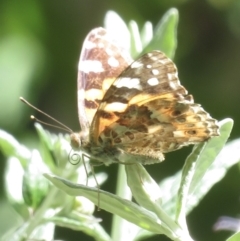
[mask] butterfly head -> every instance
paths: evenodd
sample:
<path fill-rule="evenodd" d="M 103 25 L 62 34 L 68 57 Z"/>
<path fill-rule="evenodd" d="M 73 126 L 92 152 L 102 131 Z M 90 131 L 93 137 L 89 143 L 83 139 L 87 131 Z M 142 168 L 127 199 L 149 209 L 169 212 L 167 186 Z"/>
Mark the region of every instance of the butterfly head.
<path fill-rule="evenodd" d="M 88 138 L 88 133 L 81 131 L 83 132 L 75 133 L 70 134 L 71 146 L 74 150 L 78 150 L 88 142 L 87 140 Z"/>

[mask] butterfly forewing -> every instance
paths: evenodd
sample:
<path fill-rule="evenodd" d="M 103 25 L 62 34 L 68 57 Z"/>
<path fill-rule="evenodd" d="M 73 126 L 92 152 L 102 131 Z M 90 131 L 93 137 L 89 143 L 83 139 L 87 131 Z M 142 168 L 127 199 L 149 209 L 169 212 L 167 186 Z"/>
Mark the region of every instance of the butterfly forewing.
<path fill-rule="evenodd" d="M 112 84 L 113 82 L 121 73 L 132 61 L 132 60 L 128 52 L 121 47 L 119 43 L 110 36 L 105 29 L 101 28 L 96 28 L 91 31 L 87 36 L 85 40 L 83 45 L 79 63 L 78 82 L 78 112 L 80 124 L 83 131 L 88 131 L 91 124 L 92 120 L 101 101 L 105 93 Z"/>

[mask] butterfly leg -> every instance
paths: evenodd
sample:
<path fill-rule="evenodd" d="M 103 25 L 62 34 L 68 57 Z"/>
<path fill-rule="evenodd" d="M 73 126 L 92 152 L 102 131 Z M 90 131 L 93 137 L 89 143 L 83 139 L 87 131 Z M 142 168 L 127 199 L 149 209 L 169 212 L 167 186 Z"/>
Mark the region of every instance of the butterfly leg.
<path fill-rule="evenodd" d="M 98 192 L 98 205 L 97 203 L 98 209 L 96 210 L 100 211 L 100 188 L 98 183 L 97 180 L 94 169 L 94 165 L 90 164 L 92 174 L 95 180 Z"/>
<path fill-rule="evenodd" d="M 86 161 L 85 163 L 84 157 L 89 157 L 83 153 L 82 156 L 82 160 L 83 164 L 86 174 L 86 186 L 88 186 L 88 179 L 89 177 L 86 166 Z"/>

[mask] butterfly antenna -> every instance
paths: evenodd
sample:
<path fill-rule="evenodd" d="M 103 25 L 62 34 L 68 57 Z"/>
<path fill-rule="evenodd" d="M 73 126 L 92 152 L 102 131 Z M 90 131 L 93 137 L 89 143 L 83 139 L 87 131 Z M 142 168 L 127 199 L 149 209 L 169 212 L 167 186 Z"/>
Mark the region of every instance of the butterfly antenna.
<path fill-rule="evenodd" d="M 62 123 L 46 113 L 42 111 L 36 107 L 31 104 L 22 97 L 18 98 L 24 103 L 34 109 L 40 113 L 44 115 L 50 119 L 54 121 L 60 125 L 61 126 L 56 126 L 42 121 L 33 116 L 31 116 L 31 119 L 36 120 L 36 121 L 45 125 L 53 127 L 67 131 L 71 133 L 73 133 L 73 131 L 68 127 Z"/>
<path fill-rule="evenodd" d="M 45 122 L 40 120 L 35 117 L 36 116 L 31 115 L 30 117 L 32 120 L 36 120 L 35 121 L 44 125 L 56 128 L 62 130 L 69 132 L 69 130 L 60 126 L 58 126 Z"/>

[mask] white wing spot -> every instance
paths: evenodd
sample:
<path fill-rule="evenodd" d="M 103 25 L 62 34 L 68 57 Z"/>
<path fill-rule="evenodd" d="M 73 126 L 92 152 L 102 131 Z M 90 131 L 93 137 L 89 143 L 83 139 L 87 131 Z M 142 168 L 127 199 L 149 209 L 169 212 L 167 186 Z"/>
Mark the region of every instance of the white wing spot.
<path fill-rule="evenodd" d="M 93 72 L 96 73 L 103 72 L 104 70 L 101 62 L 96 60 L 84 60 L 79 62 L 79 66 L 78 67 L 79 71 L 83 71 L 85 73 Z"/>
<path fill-rule="evenodd" d="M 152 67 L 152 65 L 148 65 L 150 64 L 146 65 L 146 69 L 147 68 L 151 69 Z"/>
<path fill-rule="evenodd" d="M 119 62 L 116 58 L 112 57 L 111 57 L 109 58 L 108 59 L 108 64 L 112 67 L 118 67 L 119 66 Z"/>
<path fill-rule="evenodd" d="M 138 68 L 143 66 L 143 63 L 136 61 L 132 63 L 131 68 Z"/>
<path fill-rule="evenodd" d="M 78 96 L 77 94 L 78 98 L 78 101 L 81 101 L 85 99 L 84 94 L 85 90 L 84 92 L 84 89 L 79 89 L 78 92 Z"/>
<path fill-rule="evenodd" d="M 113 84 L 118 88 L 126 87 L 130 89 L 135 88 L 141 90 L 142 90 L 140 83 L 140 79 L 139 78 L 135 78 L 123 77 L 124 78 L 120 78 Z"/>
<path fill-rule="evenodd" d="M 109 48 L 106 48 L 105 50 L 108 55 L 111 56 L 113 55 L 113 51 Z"/>
<path fill-rule="evenodd" d="M 153 69 L 152 72 L 153 75 L 159 75 L 159 70 L 155 69 Z"/>
<path fill-rule="evenodd" d="M 164 65 L 168 63 L 170 61 L 167 59 L 163 59 L 159 60 L 159 64 L 160 63 Z"/>
<path fill-rule="evenodd" d="M 173 131 L 173 136 L 177 138 L 181 137 L 185 137 L 185 135 L 184 131 L 180 130 L 178 131 Z"/>
<path fill-rule="evenodd" d="M 122 77 L 124 78 L 120 78 L 116 80 L 116 81 L 112 84 L 118 88 L 125 87 L 126 87 L 126 85 L 130 82 L 131 78 L 127 77 Z"/>
<path fill-rule="evenodd" d="M 174 83 L 176 82 L 170 81 L 169 84 L 171 88 L 171 89 L 176 90 L 178 86 L 178 84 Z"/>
<path fill-rule="evenodd" d="M 128 106 L 129 105 L 124 103 L 118 102 L 115 102 L 108 104 L 104 107 L 104 111 L 111 112 L 115 111 L 119 112 L 123 112 L 127 110 L 126 109 Z"/>
<path fill-rule="evenodd" d="M 102 99 L 103 97 L 103 92 L 102 90 L 91 88 L 93 89 L 86 90 L 84 94 L 81 95 L 85 98 L 83 99 L 89 100 L 98 99 Z"/>
<path fill-rule="evenodd" d="M 151 86 L 155 86 L 159 84 L 159 80 L 156 78 L 152 78 L 148 79 L 147 83 Z"/>
<path fill-rule="evenodd" d="M 98 47 L 101 48 L 105 47 L 104 46 L 104 44 L 100 42 L 99 44 L 98 42 Z"/>
<path fill-rule="evenodd" d="M 96 47 L 96 44 L 95 43 L 90 41 L 86 41 L 84 44 L 84 48 L 87 49 L 92 49 Z"/>
<path fill-rule="evenodd" d="M 170 73 L 166 74 L 168 75 L 168 79 L 171 81 L 172 81 L 178 78 L 177 74 L 173 73 L 175 74 Z"/>

